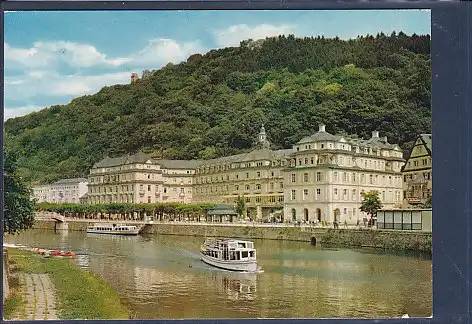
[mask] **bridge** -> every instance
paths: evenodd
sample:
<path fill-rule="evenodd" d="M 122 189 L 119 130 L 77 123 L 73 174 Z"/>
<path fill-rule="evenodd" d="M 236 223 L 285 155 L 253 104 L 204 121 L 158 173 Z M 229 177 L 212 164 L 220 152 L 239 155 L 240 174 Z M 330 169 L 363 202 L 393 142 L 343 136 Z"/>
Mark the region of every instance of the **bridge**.
<path fill-rule="evenodd" d="M 35 214 L 35 219 L 42 220 L 53 220 L 60 223 L 65 223 L 66 221 L 66 217 L 58 213 L 52 212 L 41 212 Z"/>

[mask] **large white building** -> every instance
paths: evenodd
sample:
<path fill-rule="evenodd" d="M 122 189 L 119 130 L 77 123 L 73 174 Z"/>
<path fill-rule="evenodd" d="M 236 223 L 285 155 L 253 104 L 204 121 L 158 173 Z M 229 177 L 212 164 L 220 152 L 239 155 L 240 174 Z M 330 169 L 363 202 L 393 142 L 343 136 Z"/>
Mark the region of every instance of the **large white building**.
<path fill-rule="evenodd" d="M 37 202 L 66 203 L 80 203 L 80 199 L 87 193 L 88 189 L 88 183 L 87 179 L 83 178 L 75 178 L 71 179 L 65 179 L 59 180 L 51 184 L 37 186 L 33 187 L 33 195 Z"/>
<path fill-rule="evenodd" d="M 379 131 L 373 131 L 371 139 L 365 140 L 352 137 L 332 135 L 325 130 L 325 125 L 320 125 L 318 132 L 302 139 L 293 146 L 293 152 L 289 158 L 289 166 L 284 169 L 284 212 L 285 220 L 310 221 L 335 221 L 355 224 L 365 216 L 359 209 L 362 200 L 361 192 L 374 190 L 378 191 L 384 208 L 392 208 L 402 204 L 402 183 L 401 168 L 404 163 L 401 150 L 398 145 L 388 143 L 386 137 L 379 137 Z"/>
<path fill-rule="evenodd" d="M 88 203 L 144 203 L 173 202 L 188 203 L 192 202 L 192 178 L 199 161 L 167 160 L 156 160 L 144 153 L 140 152 L 136 154 L 112 158 L 107 157 L 94 165 L 90 171 L 89 180 Z"/>
<path fill-rule="evenodd" d="M 401 150 L 397 144 L 389 144 L 386 137 L 379 137 L 379 131 L 373 131 L 370 139 L 366 140 L 360 139 L 355 136 L 339 136 L 328 133 L 321 124 L 318 132 L 302 139 L 289 150 L 272 150 L 263 126 L 259 135 L 258 146 L 251 152 L 204 161 L 166 160 L 156 160 L 143 153 L 115 158 L 106 158 L 99 162 L 90 170 L 88 198 L 88 203 L 110 203 L 115 202 L 142 203 L 173 202 L 188 203 L 192 202 L 235 203 L 238 196 L 245 199 L 248 216 L 253 219 L 264 219 L 281 212 L 285 221 L 336 221 L 354 224 L 366 216 L 360 210 L 362 191 L 378 190 L 384 208 L 393 208 L 401 206 L 403 180 L 401 169 L 404 163 Z"/>

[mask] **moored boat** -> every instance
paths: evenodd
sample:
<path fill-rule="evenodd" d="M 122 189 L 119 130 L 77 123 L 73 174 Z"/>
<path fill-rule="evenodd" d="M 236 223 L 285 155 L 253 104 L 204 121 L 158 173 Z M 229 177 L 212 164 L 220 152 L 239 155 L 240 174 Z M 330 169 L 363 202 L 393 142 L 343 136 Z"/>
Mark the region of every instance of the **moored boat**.
<path fill-rule="evenodd" d="M 213 240 L 206 240 L 202 245 L 200 250 L 201 260 L 206 263 L 212 266 L 227 270 L 247 272 L 255 272 L 259 270 L 258 265 L 257 267 L 256 253 L 253 242 L 233 239 L 219 239 Z"/>
<path fill-rule="evenodd" d="M 138 235 L 139 233 L 139 229 L 137 226 L 131 225 L 109 224 L 94 224 L 93 226 L 89 226 L 86 231 L 87 233 L 102 234 L 125 235 Z"/>

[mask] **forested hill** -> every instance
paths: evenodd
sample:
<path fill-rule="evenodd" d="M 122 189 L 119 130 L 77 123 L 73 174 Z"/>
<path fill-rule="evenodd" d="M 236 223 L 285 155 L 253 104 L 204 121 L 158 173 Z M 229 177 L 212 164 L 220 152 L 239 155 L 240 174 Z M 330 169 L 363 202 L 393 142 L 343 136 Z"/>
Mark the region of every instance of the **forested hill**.
<path fill-rule="evenodd" d="M 367 36 L 348 41 L 322 38 L 297 38 L 293 36 L 269 38 L 264 41 L 243 41 L 241 46 L 210 51 L 204 55 L 194 54 L 185 62 L 176 65 L 170 64 L 134 84 L 106 87 L 94 95 L 79 97 L 66 105 L 53 107 L 5 122 L 5 147 L 19 154 L 19 171 L 26 180 L 37 182 L 48 182 L 65 177 L 85 176 L 92 165 L 106 155 L 115 156 L 142 150 L 155 156 L 171 159 L 204 159 L 239 153 L 251 149 L 263 122 L 274 148 L 288 148 L 300 139 L 316 131 L 320 122 L 324 122 L 331 133 L 355 133 L 366 137 L 376 128 L 393 143 L 404 144 L 413 140 L 416 134 L 431 132 L 431 84 L 430 37 L 400 34 Z"/>

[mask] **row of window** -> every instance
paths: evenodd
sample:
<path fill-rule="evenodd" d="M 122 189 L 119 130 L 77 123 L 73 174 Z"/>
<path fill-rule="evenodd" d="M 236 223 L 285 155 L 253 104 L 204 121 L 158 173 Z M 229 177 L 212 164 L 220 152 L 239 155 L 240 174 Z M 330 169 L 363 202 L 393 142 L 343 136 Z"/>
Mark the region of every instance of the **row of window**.
<path fill-rule="evenodd" d="M 270 175 L 270 177 L 279 177 L 280 172 L 274 171 L 270 171 L 266 174 L 260 171 L 253 172 L 248 172 L 240 174 L 233 174 L 232 180 L 244 180 L 248 179 L 261 178 L 261 177 L 266 178 Z M 196 184 L 203 184 L 215 182 L 223 182 L 230 181 L 230 175 L 226 174 L 227 175 L 221 175 L 205 177 L 198 177 L 194 180 Z"/>
<path fill-rule="evenodd" d="M 103 191 L 103 193 L 119 192 L 119 186 L 114 186 L 116 187 L 103 187 L 102 191 L 102 187 L 90 187 L 90 193 L 100 193 Z M 135 188 L 134 185 L 121 185 L 121 189 L 120 192 L 125 192 L 134 191 Z M 151 192 L 152 188 L 153 185 L 146 185 L 140 184 L 139 187 L 139 191 L 142 192 L 144 191 Z M 159 185 L 155 185 L 155 192 L 160 192 L 159 187 Z M 165 193 L 169 192 L 167 187 L 163 187 L 163 192 Z M 183 193 L 185 192 L 185 188 L 180 188 L 180 192 Z M 187 192 L 190 193 L 192 192 L 192 188 L 188 188 Z M 177 188 L 173 187 L 173 192 L 177 192 Z"/>
<path fill-rule="evenodd" d="M 358 191 L 355 189 L 350 190 L 344 189 L 334 188 L 333 193 L 332 200 L 355 201 L 361 201 L 362 199 L 361 193 L 365 190 Z M 328 199 L 326 191 L 323 196 L 323 190 L 320 189 L 322 188 L 318 188 L 313 191 L 313 195 L 310 196 L 310 189 L 302 189 L 301 193 L 302 195 L 301 200 L 319 200 Z M 380 198 L 382 202 L 400 202 L 402 198 L 401 195 L 401 191 L 397 190 L 398 191 L 380 191 Z M 295 189 L 290 190 L 290 200 L 297 200 L 297 195 L 298 191 Z"/>
<path fill-rule="evenodd" d="M 257 161 L 237 163 L 219 165 L 205 166 L 196 169 L 196 174 L 203 174 L 217 172 L 221 172 L 228 171 L 232 169 L 245 168 L 255 167 L 270 166 L 274 167 L 277 166 L 285 166 L 286 162 L 283 160 L 277 160 L 271 161 L 265 160 L 267 161 Z"/>
<path fill-rule="evenodd" d="M 408 174 L 404 175 L 404 181 L 407 182 L 407 181 L 420 179 L 427 180 L 432 180 L 432 176 L 431 172 L 424 172 L 422 173 Z"/>
<path fill-rule="evenodd" d="M 388 157 L 390 156 L 395 157 L 401 157 L 401 153 L 394 150 L 388 150 L 374 149 L 371 147 L 361 147 L 357 146 L 353 147 L 349 144 L 337 143 L 328 142 L 324 143 L 319 143 L 307 144 L 294 147 L 297 152 L 305 150 L 330 149 L 343 150 L 351 152 L 351 153 L 372 155 Z"/>
<path fill-rule="evenodd" d="M 211 186 L 199 187 L 195 188 L 195 192 L 198 193 L 207 193 L 228 192 L 230 187 L 232 187 L 234 191 L 238 191 L 243 190 L 250 191 L 252 190 L 257 191 L 262 190 L 262 185 L 260 184 L 247 184 L 245 185 L 238 185 L 230 186 L 226 185 L 218 186 Z M 280 182 L 277 184 L 273 183 L 269 183 L 266 189 L 264 190 L 280 190 L 284 188 L 283 183 L 284 182 Z"/>
<path fill-rule="evenodd" d="M 323 163 L 335 164 L 341 166 L 356 166 L 367 169 L 386 170 L 387 165 L 385 161 L 368 159 L 358 159 L 356 163 L 352 157 L 339 155 L 337 158 L 333 158 L 329 159 L 326 157 L 316 157 L 295 158 L 291 159 L 290 164 L 291 167 L 311 165 L 315 165 L 315 160 L 317 164 L 325 164 Z M 393 162 L 395 168 L 400 166 L 395 164 L 398 162 Z"/>
<path fill-rule="evenodd" d="M 409 166 L 413 165 L 414 167 L 423 166 L 427 166 L 431 165 L 431 160 L 427 158 L 423 158 L 422 160 L 421 158 L 421 163 L 420 165 L 420 160 L 416 160 L 410 161 L 408 162 L 408 166 Z"/>
<path fill-rule="evenodd" d="M 342 172 L 334 171 L 332 174 L 332 181 L 335 183 L 340 182 L 357 184 L 359 180 L 361 184 L 367 184 L 367 178 L 368 180 L 368 184 L 389 185 L 400 185 L 401 177 L 399 176 L 386 176 L 372 175 L 360 174 L 360 177 L 355 173 Z M 303 173 L 302 177 L 303 183 L 309 183 L 314 181 L 317 182 L 323 182 L 324 174 L 321 172 L 317 172 L 312 175 L 309 173 Z M 290 179 L 291 183 L 297 183 L 298 178 L 296 173 L 292 173 Z"/>

